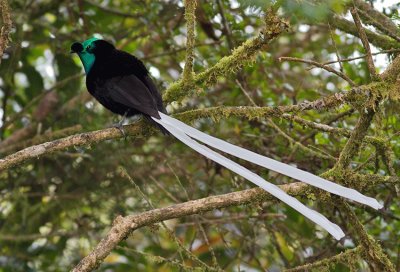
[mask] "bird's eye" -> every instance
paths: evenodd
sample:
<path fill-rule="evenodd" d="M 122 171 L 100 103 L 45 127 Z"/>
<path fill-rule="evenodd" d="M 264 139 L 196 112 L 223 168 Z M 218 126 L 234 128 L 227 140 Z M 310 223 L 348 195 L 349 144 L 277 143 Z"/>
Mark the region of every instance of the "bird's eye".
<path fill-rule="evenodd" d="M 86 50 L 90 50 L 91 48 L 89 44 L 86 48 Z"/>

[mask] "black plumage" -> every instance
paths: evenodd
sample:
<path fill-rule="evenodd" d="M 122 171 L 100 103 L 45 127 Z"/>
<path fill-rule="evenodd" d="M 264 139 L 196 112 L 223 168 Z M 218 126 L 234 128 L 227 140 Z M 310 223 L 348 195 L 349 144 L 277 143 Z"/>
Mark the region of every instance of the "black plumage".
<path fill-rule="evenodd" d="M 150 117 L 160 118 L 158 111 L 166 113 L 165 107 L 163 105 L 162 98 L 147 69 L 143 63 L 134 56 L 126 52 L 117 49 L 111 44 L 104 40 L 98 40 L 93 43 L 90 52 L 95 55 L 95 60 L 87 75 L 86 80 L 87 88 L 91 95 L 97 99 L 103 106 L 112 112 L 121 115 L 129 117 L 137 114 L 141 114 L 152 123 L 158 127 L 165 134 L 170 134 L 167 130 L 152 120 Z M 73 45 L 70 49 L 74 50 Z"/>

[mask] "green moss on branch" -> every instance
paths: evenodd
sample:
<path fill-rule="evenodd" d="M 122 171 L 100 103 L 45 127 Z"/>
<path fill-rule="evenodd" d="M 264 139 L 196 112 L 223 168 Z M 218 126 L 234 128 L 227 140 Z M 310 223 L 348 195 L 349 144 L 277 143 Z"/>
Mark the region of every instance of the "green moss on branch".
<path fill-rule="evenodd" d="M 268 12 L 265 17 L 266 27 L 255 37 L 246 41 L 240 46 L 233 51 L 231 55 L 224 57 L 218 61 L 215 65 L 196 75 L 193 78 L 195 84 L 185 84 L 185 80 L 180 80 L 172 84 L 166 91 L 163 97 L 164 101 L 167 103 L 174 101 L 180 101 L 186 96 L 195 91 L 195 86 L 210 86 L 216 83 L 218 78 L 236 72 L 246 63 L 252 60 L 258 51 L 288 28 L 288 24 L 275 14 Z"/>

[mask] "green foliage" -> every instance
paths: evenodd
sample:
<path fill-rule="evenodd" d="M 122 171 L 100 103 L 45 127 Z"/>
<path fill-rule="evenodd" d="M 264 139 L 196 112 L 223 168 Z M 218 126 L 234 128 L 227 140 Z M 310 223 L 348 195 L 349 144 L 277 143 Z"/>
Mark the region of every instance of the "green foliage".
<path fill-rule="evenodd" d="M 345 4 L 350 1 L 346 0 L 342 0 L 338 1 L 336 0 L 320 1 L 312 1 L 303 0 L 299 1 L 283 1 L 283 7 L 286 13 L 289 14 L 295 18 L 300 19 L 305 19 L 314 22 L 320 22 L 327 19 L 327 18 L 332 12 L 332 11 L 339 14 L 343 12 Z"/>
<path fill-rule="evenodd" d="M 343 134 L 319 131 L 281 116 L 282 112 L 276 109 L 255 109 L 247 112 L 219 107 L 203 115 L 210 118 L 196 118 L 202 109 L 221 106 L 288 106 L 325 97 L 335 98 L 350 90 L 348 83 L 327 71 L 296 62 L 278 60 L 282 55 L 324 62 L 354 57 L 365 53 L 359 39 L 326 23 L 333 14 L 340 16 L 347 10 L 348 1 L 270 1 L 248 0 L 234 1 L 220 0 L 223 16 L 217 1 L 198 1 L 194 51 L 194 83 L 183 86 L 180 77 L 185 59 L 185 26 L 183 1 L 104 1 L 96 0 L 62 1 L 10 1 L 15 28 L 11 43 L 0 66 L 0 98 L 2 107 L 0 152 L 3 157 L 31 144 L 32 139 L 42 142 L 51 140 L 52 133 L 80 124 L 83 132 L 107 128 L 118 120 L 87 95 L 82 68 L 78 58 L 69 54 L 70 44 L 100 34 L 118 47 L 142 58 L 164 95 L 170 90 L 168 112 L 179 113 L 197 128 L 233 143 L 317 174 L 322 174 L 334 166 L 335 161 L 325 159 L 327 155 L 337 158 L 348 140 Z M 67 271 L 79 262 L 105 235 L 117 215 L 135 214 L 151 209 L 143 196 L 158 208 L 195 199 L 251 188 L 248 182 L 200 156 L 171 137 L 164 137 L 158 134 L 102 142 L 83 147 L 76 147 L 46 155 L 0 173 L 0 271 Z M 297 212 L 277 201 L 267 201 L 166 221 L 167 230 L 160 225 L 138 229 L 118 246 L 97 270 L 102 271 L 205 271 L 205 265 L 228 271 L 252 269 L 256 271 L 281 270 L 339 254 L 346 249 Z M 387 82 L 372 83 L 365 60 L 361 58 L 354 61 L 342 63 L 342 72 L 362 87 L 350 104 L 340 100 L 337 107 L 320 106 L 307 111 L 295 111 L 293 115 L 338 129 L 353 130 L 360 115 L 357 110 L 364 105 L 366 96 L 383 98 L 369 131 L 370 140 L 363 143 L 358 154 L 352 158 L 351 166 L 359 175 L 372 174 L 395 176 L 400 174 L 399 107 L 399 91 Z M 370 234 L 380 241 L 391 261 L 397 262 L 400 208 L 397 204 L 399 197 L 393 184 L 374 184 L 369 180 L 360 180 L 366 194 L 387 202 L 387 213 L 375 213 L 361 206 L 354 206 L 358 217 Z M 335 204 L 336 200 L 307 189 L 300 200 L 342 226 L 346 225 L 346 215 Z M 262 17 L 270 4 L 290 23 L 290 29 L 268 44 L 262 42 L 260 32 L 268 30 Z M 351 258 L 341 258 L 317 268 L 335 271 L 366 270 L 365 256 L 357 251 Z M 239 162 L 275 184 L 286 184 L 294 181 L 286 177 L 250 164 Z M 395 21 L 399 15 L 395 6 L 385 10 Z M 270 125 L 272 121 L 293 141 L 290 141 Z M 379 71 L 385 71 L 388 62 L 376 62 Z M 331 171 L 343 182 L 348 182 L 347 176 Z M 51 99 L 46 95 L 51 88 L 56 96 Z M 391 171 L 385 158 L 394 163 Z M 392 39 L 378 32 L 382 40 Z M 399 53 L 390 52 L 391 61 Z M 125 168 L 131 180 L 120 171 Z M 269 119 L 264 117 L 271 112 L 276 113 Z M 213 256 L 217 259 L 218 267 L 214 267 Z M 336 63 L 331 66 L 340 71 L 340 66 Z M 192 256 L 188 257 L 184 249 L 188 249 Z"/>

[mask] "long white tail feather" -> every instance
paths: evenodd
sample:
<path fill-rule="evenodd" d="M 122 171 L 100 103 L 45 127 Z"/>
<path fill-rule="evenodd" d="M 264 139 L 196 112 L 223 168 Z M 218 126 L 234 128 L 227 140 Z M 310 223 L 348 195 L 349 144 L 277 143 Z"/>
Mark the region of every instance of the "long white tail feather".
<path fill-rule="evenodd" d="M 352 200 L 369 206 L 375 209 L 380 209 L 384 207 L 375 199 L 364 195 L 353 189 L 345 187 L 330 181 L 324 179 L 305 171 L 296 168 L 286 164 L 237 146 L 202 132 L 178 120 L 160 112 L 159 112 L 162 121 L 182 130 L 186 134 L 191 137 L 212 147 L 242 159 L 290 177 L 301 181 L 329 192 Z"/>
<path fill-rule="evenodd" d="M 321 214 L 305 206 L 295 198 L 288 195 L 278 187 L 268 182 L 259 176 L 240 165 L 232 161 L 218 153 L 192 139 L 183 131 L 179 128 L 161 119 L 152 118 L 153 120 L 160 124 L 178 139 L 199 153 L 247 179 L 256 185 L 262 188 L 268 192 L 293 208 L 330 233 L 335 239 L 339 240 L 345 236 L 345 235 L 339 226 L 331 222 Z"/>

